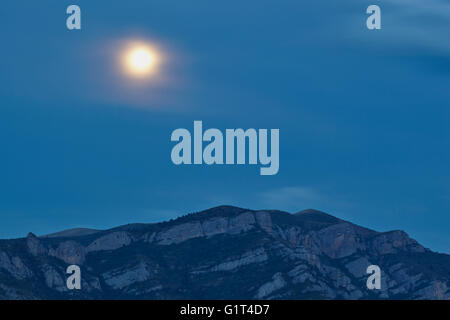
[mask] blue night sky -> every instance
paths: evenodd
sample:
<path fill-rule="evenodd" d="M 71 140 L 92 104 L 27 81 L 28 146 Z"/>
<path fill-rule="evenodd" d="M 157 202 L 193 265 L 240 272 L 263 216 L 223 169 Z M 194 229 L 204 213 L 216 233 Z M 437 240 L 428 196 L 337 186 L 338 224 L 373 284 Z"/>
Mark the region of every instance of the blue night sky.
<path fill-rule="evenodd" d="M 43 234 L 75 227 L 106 228 L 134 222 L 159 222 L 187 213 L 225 204 L 257 209 L 278 209 L 293 212 L 308 208 L 315 208 L 379 231 L 401 229 L 430 249 L 450 253 L 450 102 L 450 2 L 441 0 L 375 1 L 358 0 L 332 1 L 266 0 L 232 1 L 166 1 L 3 0 L 0 5 L 0 238 L 23 237 L 28 231 Z M 193 120 L 202 120 L 204 128 L 280 128 L 280 172 L 274 176 L 259 176 L 259 166 L 175 166 L 170 159 L 172 131 L 178 128 L 193 130 Z M 121 41 L 139 39 L 157 45 L 166 58 L 157 77 L 151 81 L 129 79 L 119 72 L 116 59 Z M 69 31 L 66 27 L 66 7 L 71 4 L 80 5 L 82 12 L 82 30 Z M 382 30 L 371 31 L 366 28 L 366 7 L 377 3 L 382 9 Z"/>

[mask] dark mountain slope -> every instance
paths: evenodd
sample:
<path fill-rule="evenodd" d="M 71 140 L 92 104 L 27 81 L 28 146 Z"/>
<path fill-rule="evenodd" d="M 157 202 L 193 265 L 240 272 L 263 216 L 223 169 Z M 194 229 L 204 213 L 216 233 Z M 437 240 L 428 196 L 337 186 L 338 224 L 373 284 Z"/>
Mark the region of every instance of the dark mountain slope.
<path fill-rule="evenodd" d="M 0 241 L 0 298 L 7 299 L 450 299 L 450 256 L 434 253 L 424 248 L 402 231 L 378 232 L 357 226 L 322 212 L 309 209 L 295 214 L 278 211 L 257 211 L 227 206 L 221 206 L 170 221 L 156 224 L 132 224 L 108 230 L 73 236 L 64 232 L 61 237 L 37 237 L 30 233 L 27 238 Z M 82 272 L 82 290 L 70 291 L 66 288 L 66 267 L 72 264 L 80 265 Z M 372 264 L 379 265 L 382 271 L 382 290 L 368 290 L 366 268 Z"/>

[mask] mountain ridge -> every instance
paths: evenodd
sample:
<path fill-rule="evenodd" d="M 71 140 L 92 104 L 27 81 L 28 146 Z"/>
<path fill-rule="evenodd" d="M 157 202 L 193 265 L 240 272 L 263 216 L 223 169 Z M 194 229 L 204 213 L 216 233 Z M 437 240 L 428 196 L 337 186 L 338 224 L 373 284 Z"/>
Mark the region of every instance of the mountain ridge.
<path fill-rule="evenodd" d="M 431 252 L 401 230 L 379 232 L 362 227 L 320 211 L 309 209 L 293 214 L 276 210 L 254 210 L 228 206 L 219 206 L 160 223 L 130 224 L 83 235 L 56 237 L 38 237 L 31 233 L 25 238 L 0 241 L 0 298 L 5 299 L 450 299 L 450 256 Z M 65 286 L 66 268 L 72 264 L 79 265 L 82 271 L 82 290 L 69 291 Z M 382 271 L 382 289 L 377 291 L 366 289 L 367 267 L 372 264 L 379 265 Z"/>

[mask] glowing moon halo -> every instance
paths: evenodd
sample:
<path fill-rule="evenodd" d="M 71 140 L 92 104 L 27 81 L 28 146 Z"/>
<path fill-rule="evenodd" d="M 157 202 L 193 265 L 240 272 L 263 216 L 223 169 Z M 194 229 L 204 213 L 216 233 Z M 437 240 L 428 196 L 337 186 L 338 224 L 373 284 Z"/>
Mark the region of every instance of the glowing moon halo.
<path fill-rule="evenodd" d="M 142 78 L 143 77 L 148 77 L 154 75 L 157 71 L 160 60 L 160 56 L 156 50 L 150 46 L 142 43 L 139 43 L 128 46 L 124 51 L 122 58 L 122 62 L 125 72 L 130 76 Z"/>

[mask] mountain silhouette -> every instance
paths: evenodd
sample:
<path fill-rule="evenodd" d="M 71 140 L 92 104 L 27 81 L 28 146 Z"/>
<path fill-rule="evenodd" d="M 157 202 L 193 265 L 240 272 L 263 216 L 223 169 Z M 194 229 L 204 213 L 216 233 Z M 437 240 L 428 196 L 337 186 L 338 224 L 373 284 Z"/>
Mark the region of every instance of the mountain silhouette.
<path fill-rule="evenodd" d="M 31 233 L 25 238 L 0 241 L 0 299 L 450 299 L 450 256 L 433 252 L 425 248 L 402 231 L 377 232 L 337 218 L 326 213 L 310 209 L 293 214 L 274 210 L 253 210 L 227 206 L 220 206 L 166 222 L 150 224 L 130 224 L 107 230 L 77 229 L 40 237 Z M 70 290 L 66 288 L 67 267 L 74 264 L 81 268 L 81 290 Z M 369 275 L 366 271 L 369 265 L 378 265 L 381 270 L 381 289 L 369 290 L 366 285 Z"/>

